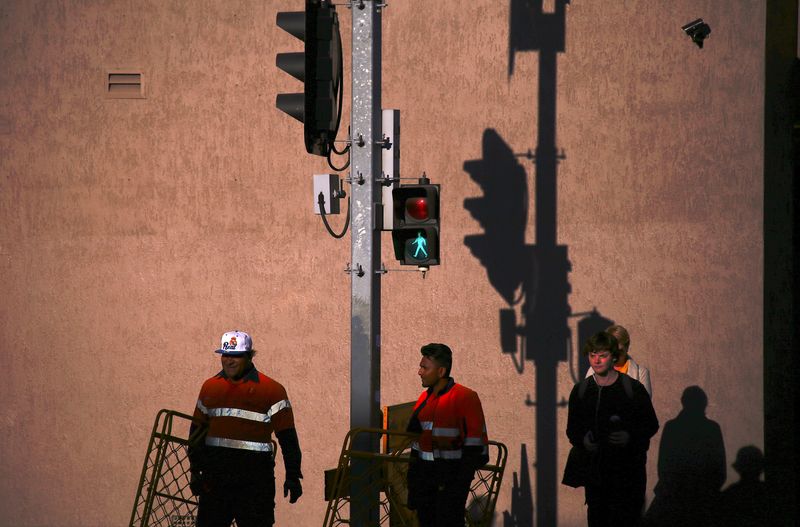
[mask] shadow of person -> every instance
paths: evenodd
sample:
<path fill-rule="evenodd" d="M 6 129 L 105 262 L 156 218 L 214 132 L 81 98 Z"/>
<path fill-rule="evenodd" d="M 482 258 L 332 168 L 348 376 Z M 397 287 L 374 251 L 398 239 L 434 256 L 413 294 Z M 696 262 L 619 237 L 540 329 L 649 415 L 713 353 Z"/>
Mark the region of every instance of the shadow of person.
<path fill-rule="evenodd" d="M 646 514 L 644 525 L 650 527 L 673 525 L 706 527 L 709 523 L 719 498 L 719 491 L 726 478 L 725 451 L 720 425 L 705 416 L 708 401 L 706 393 L 697 385 L 685 388 L 681 398 L 682 409 L 676 418 L 668 421 L 664 427 L 659 448 L 658 465 L 658 481 L 654 489 L 655 497 Z"/>
<path fill-rule="evenodd" d="M 736 459 L 732 466 L 740 476 L 740 480 L 723 491 L 720 497 L 714 525 L 722 526 L 757 527 L 768 525 L 767 512 L 767 495 L 765 483 L 759 479 L 764 469 L 764 455 L 758 447 L 750 445 L 743 447 L 738 451 Z"/>

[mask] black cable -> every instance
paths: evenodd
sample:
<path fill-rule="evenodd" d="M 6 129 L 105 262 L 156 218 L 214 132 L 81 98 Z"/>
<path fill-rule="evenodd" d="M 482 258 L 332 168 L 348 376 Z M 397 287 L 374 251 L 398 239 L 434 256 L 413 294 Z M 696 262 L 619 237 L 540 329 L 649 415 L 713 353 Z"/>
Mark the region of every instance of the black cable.
<path fill-rule="evenodd" d="M 335 238 L 338 239 L 342 238 L 346 233 L 348 229 L 349 225 L 350 215 L 350 200 L 348 196 L 348 209 L 345 224 L 342 232 L 339 234 L 334 233 L 329 224 L 327 220 L 324 206 L 325 202 L 323 193 L 321 191 L 318 196 L 318 203 L 322 219 L 325 226 L 330 235 Z"/>
<path fill-rule="evenodd" d="M 335 139 L 338 134 L 339 126 L 340 126 L 342 110 L 343 98 L 343 84 L 340 79 L 339 91 L 338 89 L 339 94 L 337 122 L 336 129 L 336 133 L 334 134 L 334 138 L 330 143 L 331 150 L 335 153 L 339 155 L 344 155 L 344 153 L 348 152 L 350 148 L 350 143 L 341 151 L 336 150 L 335 143 Z M 348 128 L 348 136 L 349 134 L 349 126 Z M 341 62 L 341 56 L 340 59 Z"/>
<path fill-rule="evenodd" d="M 335 145 L 332 141 L 331 144 L 331 151 L 337 154 L 338 155 L 343 155 L 350 151 L 350 146 L 349 141 L 346 147 L 341 151 L 336 150 Z"/>
<path fill-rule="evenodd" d="M 339 69 L 340 75 L 338 91 L 338 105 L 337 120 L 335 130 L 333 137 L 330 141 L 330 151 L 327 157 L 329 166 L 336 171 L 340 171 L 346 169 L 349 165 L 349 158 L 347 163 L 341 170 L 334 167 L 330 159 L 331 152 L 335 153 L 338 155 L 343 155 L 348 152 L 350 148 L 350 143 L 342 151 L 338 151 L 335 145 L 335 141 L 341 122 L 343 99 L 344 84 L 341 78 L 341 73 L 343 70 L 343 59 L 341 47 L 341 41 L 339 38 Z"/>
<path fill-rule="evenodd" d="M 342 82 L 343 64 L 343 59 L 341 42 L 341 38 L 337 38 L 338 42 L 339 68 L 338 67 L 340 76 L 339 81 L 339 98 L 336 128 L 335 126 L 334 141 L 338 132 L 341 121 L 342 108 L 343 98 L 343 91 L 344 83 Z"/>
<path fill-rule="evenodd" d="M 348 154 L 348 158 L 347 161 L 345 165 L 341 167 L 336 167 L 331 161 L 330 152 L 327 157 L 327 161 L 331 169 L 337 172 L 340 172 L 346 170 L 350 165 L 350 157 Z M 349 146 L 348 144 L 348 148 L 349 150 Z"/>
<path fill-rule="evenodd" d="M 331 160 L 331 153 L 335 153 L 339 155 L 343 155 L 348 153 L 351 146 L 350 142 L 341 152 L 337 150 L 336 151 L 335 142 L 331 140 L 330 145 L 331 149 L 328 153 L 327 158 L 328 165 L 335 171 L 339 172 L 344 170 L 349 167 L 350 163 L 350 157 L 348 154 L 348 159 L 346 163 L 343 167 L 338 168 L 334 166 Z M 339 116 L 336 121 L 339 121 L 341 116 L 341 107 L 342 101 L 343 87 L 340 83 L 339 98 Z M 339 124 L 337 122 L 337 134 Z M 349 127 L 348 129 L 348 137 L 349 135 Z"/>
<path fill-rule="evenodd" d="M 346 164 L 341 167 L 335 167 L 331 160 L 331 153 L 335 153 L 339 155 L 343 155 L 349 152 L 351 146 L 350 142 L 341 152 L 336 149 L 333 139 L 330 143 L 331 150 L 329 151 L 326 159 L 331 169 L 337 172 L 345 171 L 350 165 L 350 158 L 349 154 Z M 338 133 L 338 129 L 341 116 L 341 111 L 343 99 L 343 84 L 340 83 L 339 96 L 339 114 L 337 118 L 337 135 Z M 349 135 L 349 127 L 348 129 L 348 137 Z"/>

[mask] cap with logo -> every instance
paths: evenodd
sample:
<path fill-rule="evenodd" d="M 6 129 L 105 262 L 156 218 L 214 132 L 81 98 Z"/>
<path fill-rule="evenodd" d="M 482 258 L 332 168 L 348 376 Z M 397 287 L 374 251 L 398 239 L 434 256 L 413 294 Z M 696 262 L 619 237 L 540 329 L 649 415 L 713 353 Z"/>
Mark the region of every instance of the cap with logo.
<path fill-rule="evenodd" d="M 250 335 L 244 332 L 236 330 L 224 333 L 221 338 L 221 347 L 214 352 L 228 356 L 240 356 L 251 351 L 252 349 L 252 341 Z"/>

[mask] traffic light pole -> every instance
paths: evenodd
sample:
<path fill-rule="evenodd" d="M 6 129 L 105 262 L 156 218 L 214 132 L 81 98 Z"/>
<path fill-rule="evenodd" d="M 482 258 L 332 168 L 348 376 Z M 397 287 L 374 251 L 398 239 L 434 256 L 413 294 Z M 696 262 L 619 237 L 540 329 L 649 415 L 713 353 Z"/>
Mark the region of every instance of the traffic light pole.
<path fill-rule="evenodd" d="M 382 421 L 380 413 L 380 340 L 381 336 L 380 313 L 381 291 L 380 275 L 381 259 L 381 185 L 377 181 L 381 176 L 382 157 L 381 152 L 381 16 L 379 2 L 367 0 L 352 1 L 352 81 L 350 170 L 351 194 L 350 218 L 351 244 L 351 363 L 350 428 L 368 427 L 380 428 Z M 369 462 L 354 460 L 351 470 L 351 526 L 362 527 L 379 524 L 377 474 L 370 477 Z M 355 449 L 378 452 L 377 439 L 372 440 L 363 435 L 365 444 L 354 444 Z"/>
<path fill-rule="evenodd" d="M 350 428 L 380 428 L 382 421 L 380 409 L 380 335 L 381 268 L 382 190 L 382 154 L 381 61 L 381 10 L 386 4 L 373 0 L 351 0 L 347 5 L 352 13 L 352 90 L 350 140 L 350 202 L 351 260 L 347 268 L 351 277 L 351 359 Z M 304 42 L 304 52 L 278 53 L 275 65 L 304 83 L 304 93 L 277 94 L 276 107 L 304 124 L 305 149 L 311 154 L 329 157 L 339 127 L 341 63 L 341 45 L 336 9 L 330 0 L 304 0 L 305 12 L 278 12 L 276 18 L 277 26 Z M 379 524 L 379 473 L 368 460 L 355 459 L 350 466 L 350 526 L 367 527 Z M 353 449 L 378 453 L 378 439 L 370 434 L 360 434 L 354 439 Z M 393 140 L 396 134 L 395 118 L 391 120 Z M 320 187 L 332 189 L 330 179 Z M 392 154 L 398 154 L 396 144 Z"/>

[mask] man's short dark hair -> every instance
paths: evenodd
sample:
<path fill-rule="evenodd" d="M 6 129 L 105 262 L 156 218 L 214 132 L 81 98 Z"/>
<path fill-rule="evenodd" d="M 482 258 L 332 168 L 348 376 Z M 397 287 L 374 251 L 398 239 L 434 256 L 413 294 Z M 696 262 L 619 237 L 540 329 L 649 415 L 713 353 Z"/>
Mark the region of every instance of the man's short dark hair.
<path fill-rule="evenodd" d="M 611 334 L 605 331 L 601 331 L 593 335 L 587 340 L 582 349 L 582 354 L 587 357 L 591 352 L 609 351 L 615 362 L 620 353 L 618 340 Z"/>
<path fill-rule="evenodd" d="M 445 368 L 445 377 L 449 377 L 452 364 L 452 351 L 447 345 L 440 343 L 432 343 L 422 346 L 421 351 L 422 356 L 426 357 L 437 364 L 439 366 Z"/>

